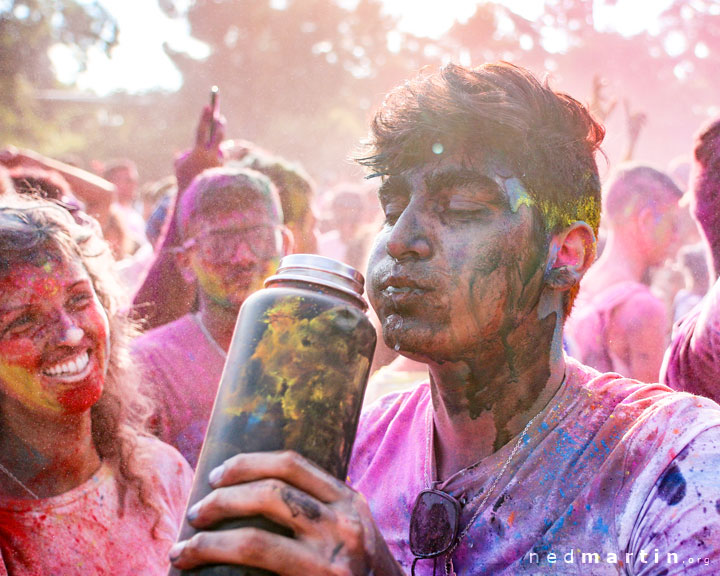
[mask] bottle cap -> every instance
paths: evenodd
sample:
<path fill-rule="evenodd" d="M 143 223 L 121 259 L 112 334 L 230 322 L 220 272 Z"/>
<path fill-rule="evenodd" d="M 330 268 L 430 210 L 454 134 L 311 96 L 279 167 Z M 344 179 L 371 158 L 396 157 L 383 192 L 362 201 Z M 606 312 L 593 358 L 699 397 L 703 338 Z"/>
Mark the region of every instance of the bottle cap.
<path fill-rule="evenodd" d="M 275 274 L 264 281 L 265 288 L 275 283 L 290 280 L 303 281 L 318 284 L 335 289 L 355 297 L 362 303 L 363 309 L 368 308 L 362 297 L 364 286 L 364 279 L 361 273 L 350 266 L 334 259 L 314 254 L 292 254 L 282 258 Z"/>

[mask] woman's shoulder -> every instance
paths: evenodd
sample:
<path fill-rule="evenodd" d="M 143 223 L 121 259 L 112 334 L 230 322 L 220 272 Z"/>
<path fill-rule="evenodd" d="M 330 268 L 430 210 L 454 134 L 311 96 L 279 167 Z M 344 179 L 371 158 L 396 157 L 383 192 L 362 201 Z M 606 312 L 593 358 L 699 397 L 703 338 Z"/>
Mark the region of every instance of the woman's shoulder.
<path fill-rule="evenodd" d="M 192 469 L 183 456 L 175 448 L 153 436 L 140 434 L 137 438 L 136 457 L 142 470 L 147 471 L 153 480 L 153 484 L 172 494 L 174 498 L 187 496 L 192 482 L 193 473 Z"/>

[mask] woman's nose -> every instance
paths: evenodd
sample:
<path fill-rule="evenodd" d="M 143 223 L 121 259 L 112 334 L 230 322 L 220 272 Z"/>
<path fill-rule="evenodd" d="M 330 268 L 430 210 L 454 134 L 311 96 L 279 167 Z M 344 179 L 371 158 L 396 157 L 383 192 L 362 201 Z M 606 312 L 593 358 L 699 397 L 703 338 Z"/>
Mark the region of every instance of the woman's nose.
<path fill-rule="evenodd" d="M 58 333 L 59 343 L 70 346 L 74 346 L 80 343 L 85 333 L 83 329 L 79 326 L 73 317 L 65 312 L 62 312 L 58 319 Z"/>

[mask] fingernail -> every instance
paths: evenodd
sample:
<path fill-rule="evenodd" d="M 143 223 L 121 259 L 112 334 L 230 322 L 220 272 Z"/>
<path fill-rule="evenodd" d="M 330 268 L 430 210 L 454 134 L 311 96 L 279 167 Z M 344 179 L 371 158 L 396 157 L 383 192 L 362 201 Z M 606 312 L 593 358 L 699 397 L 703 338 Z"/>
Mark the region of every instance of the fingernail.
<path fill-rule="evenodd" d="M 223 474 L 224 470 L 224 465 L 220 465 L 212 470 L 209 475 L 208 479 L 211 486 L 213 486 L 219 481 Z"/>
<path fill-rule="evenodd" d="M 194 505 L 188 510 L 187 517 L 189 521 L 192 521 L 196 519 L 198 515 L 200 506 L 199 503 L 197 503 Z"/>
<path fill-rule="evenodd" d="M 180 541 L 173 545 L 169 551 L 169 559 L 174 562 L 181 554 L 185 546 L 187 541 Z"/>

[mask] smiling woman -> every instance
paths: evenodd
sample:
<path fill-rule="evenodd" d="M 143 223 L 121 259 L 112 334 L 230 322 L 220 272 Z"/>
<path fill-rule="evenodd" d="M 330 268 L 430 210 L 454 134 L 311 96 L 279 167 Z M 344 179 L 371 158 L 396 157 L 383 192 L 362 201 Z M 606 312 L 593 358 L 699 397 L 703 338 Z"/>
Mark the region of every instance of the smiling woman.
<path fill-rule="evenodd" d="M 50 574 L 108 573 L 119 574 L 163 574 L 167 569 L 166 553 L 176 534 L 190 479 L 189 467 L 176 450 L 142 433 L 149 408 L 129 370 L 126 358 L 126 343 L 131 331 L 124 317 L 117 313 L 117 300 L 110 289 L 107 265 L 112 261 L 107 247 L 89 225 L 78 225 L 60 205 L 5 194 L 0 205 L 0 553 L 0 574 Z"/>

